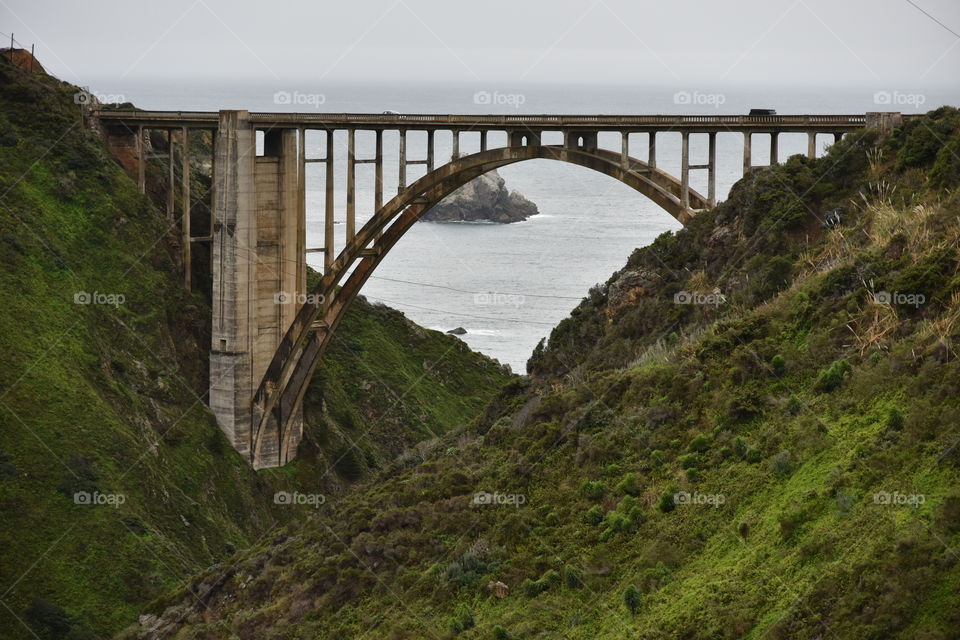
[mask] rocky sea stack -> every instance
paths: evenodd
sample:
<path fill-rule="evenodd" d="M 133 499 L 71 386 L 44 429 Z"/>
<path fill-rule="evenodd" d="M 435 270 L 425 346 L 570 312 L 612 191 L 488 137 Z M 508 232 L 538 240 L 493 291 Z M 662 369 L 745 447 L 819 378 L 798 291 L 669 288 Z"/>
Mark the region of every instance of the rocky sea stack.
<path fill-rule="evenodd" d="M 507 223 L 523 221 L 538 213 L 538 207 L 516 190 L 510 191 L 505 185 L 505 181 L 495 169 L 475 179 L 454 191 L 423 215 L 421 220 L 446 222 L 457 221 L 485 221 L 499 223 Z"/>

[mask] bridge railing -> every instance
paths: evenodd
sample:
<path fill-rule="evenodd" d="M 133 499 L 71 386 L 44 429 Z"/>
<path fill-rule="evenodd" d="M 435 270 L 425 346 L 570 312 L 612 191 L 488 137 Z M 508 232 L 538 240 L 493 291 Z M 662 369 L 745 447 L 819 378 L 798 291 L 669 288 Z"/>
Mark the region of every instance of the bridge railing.
<path fill-rule="evenodd" d="M 832 115 L 595 115 L 559 114 L 509 115 L 428 114 L 283 113 L 271 112 L 251 112 L 251 122 L 261 126 L 304 126 L 360 128 L 364 126 L 401 128 L 416 125 L 433 128 L 458 127 L 563 129 L 568 127 L 631 128 L 656 127 L 749 129 L 755 127 L 863 127 L 866 122 L 866 114 Z M 220 115 L 216 112 L 190 111 L 152 111 L 100 109 L 96 114 L 101 121 L 146 126 L 171 125 L 216 126 Z"/>

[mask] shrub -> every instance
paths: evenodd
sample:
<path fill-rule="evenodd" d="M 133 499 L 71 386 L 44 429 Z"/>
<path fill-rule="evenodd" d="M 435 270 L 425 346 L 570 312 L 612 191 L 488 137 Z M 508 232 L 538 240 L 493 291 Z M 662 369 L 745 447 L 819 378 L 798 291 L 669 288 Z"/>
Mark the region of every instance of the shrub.
<path fill-rule="evenodd" d="M 796 395 L 791 394 L 786 403 L 785 408 L 788 413 L 792 415 L 796 415 L 799 414 L 802 408 L 802 403 Z"/>
<path fill-rule="evenodd" d="M 607 491 L 606 485 L 601 481 L 585 481 L 581 484 L 580 491 L 585 497 L 591 500 L 598 500 L 604 497 Z"/>
<path fill-rule="evenodd" d="M 472 610 L 466 605 L 459 605 L 461 606 L 457 609 L 456 618 L 463 630 L 467 630 L 475 626 L 475 619 Z"/>
<path fill-rule="evenodd" d="M 604 516 L 603 508 L 599 505 L 595 505 L 588 509 L 585 515 L 587 522 L 593 525 L 598 525 L 603 520 Z"/>
<path fill-rule="evenodd" d="M 692 469 L 698 467 L 698 457 L 694 454 L 690 453 L 683 456 L 680 461 L 681 468 L 686 469 Z"/>
<path fill-rule="evenodd" d="M 641 603 L 641 594 L 639 590 L 636 586 L 631 584 L 627 588 L 624 593 L 624 604 L 633 616 L 639 611 Z"/>
<path fill-rule="evenodd" d="M 512 637 L 509 633 L 504 627 L 498 625 L 493 628 L 493 640 L 511 640 Z"/>
<path fill-rule="evenodd" d="M 814 385 L 814 390 L 821 392 L 831 392 L 841 385 L 845 377 L 849 376 L 852 372 L 852 367 L 844 358 L 834 363 L 820 373 Z"/>
<path fill-rule="evenodd" d="M 747 451 L 745 457 L 746 461 L 753 464 L 758 463 L 762 460 L 762 454 L 757 448 L 751 447 Z"/>
<path fill-rule="evenodd" d="M 545 524 L 552 527 L 560 525 L 560 519 L 558 515 L 554 512 L 549 512 L 545 518 Z"/>
<path fill-rule="evenodd" d="M 698 435 L 692 440 L 688 446 L 688 451 L 701 453 L 706 451 L 710 448 L 711 441 L 709 437 L 704 435 Z"/>
<path fill-rule="evenodd" d="M 565 585 L 571 589 L 578 589 L 584 587 L 582 576 L 576 568 L 570 565 L 565 565 L 563 576 Z"/>
<path fill-rule="evenodd" d="M 780 515 L 778 519 L 782 541 L 788 541 L 794 536 L 799 528 L 807 518 L 805 510 L 800 509 Z"/>
<path fill-rule="evenodd" d="M 889 409 L 885 423 L 887 429 L 897 431 L 901 430 L 903 428 L 905 420 L 903 415 L 898 408 L 894 407 Z"/>
<path fill-rule="evenodd" d="M 742 459 L 746 458 L 748 452 L 749 446 L 747 440 L 741 436 L 737 436 L 733 442 L 733 450 L 736 455 Z"/>
<path fill-rule="evenodd" d="M 527 597 L 533 598 L 537 596 L 552 587 L 561 583 L 561 576 L 556 570 L 548 570 L 541 578 L 534 580 L 528 578 L 522 583 L 522 587 Z"/>
<path fill-rule="evenodd" d="M 790 452 L 786 450 L 782 450 L 774 456 L 771 460 L 770 466 L 773 473 L 780 476 L 787 476 L 792 470 L 792 465 Z"/>
<path fill-rule="evenodd" d="M 673 490 L 666 490 L 661 495 L 658 506 L 661 512 L 667 513 L 673 511 L 676 507 L 674 499 L 674 494 L 677 492 Z"/>
<path fill-rule="evenodd" d="M 771 368 L 774 374 L 778 376 L 782 376 L 785 371 L 786 362 L 782 355 L 778 354 L 771 359 Z"/>
<path fill-rule="evenodd" d="M 641 492 L 641 488 L 637 479 L 636 473 L 626 473 L 616 487 L 617 491 L 625 495 L 636 496 Z"/>

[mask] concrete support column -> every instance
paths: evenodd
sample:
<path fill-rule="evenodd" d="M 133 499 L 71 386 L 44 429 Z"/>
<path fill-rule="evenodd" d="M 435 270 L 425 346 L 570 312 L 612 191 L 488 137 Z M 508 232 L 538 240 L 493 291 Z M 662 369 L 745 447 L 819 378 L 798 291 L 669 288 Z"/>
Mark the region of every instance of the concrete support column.
<path fill-rule="evenodd" d="M 325 199 L 324 222 L 324 276 L 330 271 L 335 258 L 334 223 L 334 140 L 334 130 L 328 130 L 326 134 L 325 169 Z"/>
<path fill-rule="evenodd" d="M 220 426 L 235 448 L 257 468 L 283 464 L 299 439 L 301 424 L 296 418 L 287 422 L 291 432 L 284 436 L 274 424 L 271 432 L 260 435 L 262 442 L 257 456 L 251 447 L 257 436 L 253 431 L 252 399 L 276 350 L 297 312 L 305 292 L 305 225 L 300 204 L 302 187 L 298 133 L 295 129 L 266 131 L 263 156 L 256 156 L 256 135 L 247 111 L 221 111 L 216 149 L 214 210 L 217 222 L 213 237 L 213 319 L 210 364 L 210 404 Z"/>
<path fill-rule="evenodd" d="M 770 166 L 778 165 L 778 159 L 779 155 L 778 150 L 778 132 L 774 131 L 775 132 L 771 132 L 770 145 L 770 158 L 769 162 Z"/>
<path fill-rule="evenodd" d="M 427 137 L 426 165 L 428 173 L 434 170 L 434 144 L 435 132 L 432 130 L 427 130 Z"/>
<path fill-rule="evenodd" d="M 167 129 L 168 158 L 167 195 L 166 207 L 168 223 L 172 223 L 174 219 L 175 203 L 175 152 L 174 129 Z"/>
<path fill-rule="evenodd" d="M 399 170 L 398 193 L 402 192 L 406 187 L 406 130 L 399 130 Z"/>
<path fill-rule="evenodd" d="M 192 289 L 192 242 L 191 219 L 190 159 L 189 130 L 184 126 L 181 130 L 182 147 L 181 152 L 181 177 L 182 221 L 181 225 L 184 279 L 185 286 L 188 290 Z"/>
<path fill-rule="evenodd" d="M 138 187 L 141 193 L 145 193 L 145 177 L 146 153 L 144 137 L 144 130 L 142 126 L 138 126 L 136 137 L 137 173 L 137 181 Z"/>
<path fill-rule="evenodd" d="M 808 135 L 807 147 L 807 157 L 812 160 L 816 158 L 816 135 L 817 135 L 815 131 L 809 131 L 807 135 Z"/>
<path fill-rule="evenodd" d="M 451 160 L 455 160 L 459 158 L 459 147 L 460 135 L 459 131 L 452 131 L 452 147 Z"/>
<path fill-rule="evenodd" d="M 716 144 L 717 132 L 710 132 L 708 136 L 708 203 L 711 208 L 716 206 Z"/>
<path fill-rule="evenodd" d="M 356 166 L 355 137 L 355 130 L 351 128 L 348 132 L 348 150 L 346 200 L 346 244 L 349 245 L 354 240 L 356 230 L 355 176 Z"/>
<path fill-rule="evenodd" d="M 256 139 L 247 111 L 221 111 L 216 143 L 214 209 L 216 220 L 212 245 L 212 321 L 210 367 L 210 406 L 221 429 L 232 444 L 242 455 L 249 458 L 251 443 L 251 401 L 255 390 L 252 373 L 255 330 L 254 300 L 252 294 L 256 278 L 254 253 L 256 245 L 255 191 L 254 187 Z"/>
<path fill-rule="evenodd" d="M 482 152 L 487 150 L 487 131 L 480 131 L 480 151 Z"/>
<path fill-rule="evenodd" d="M 743 175 L 746 175 L 751 170 L 752 132 L 744 132 L 743 163 Z"/>
<path fill-rule="evenodd" d="M 647 163 L 649 167 L 656 168 L 657 164 L 656 157 L 656 137 L 657 133 L 654 131 L 650 131 L 648 135 L 648 156 Z"/>
<path fill-rule="evenodd" d="M 843 134 L 842 132 L 834 132 L 833 134 L 834 140 L 834 144 L 838 143 L 842 138 Z"/>
<path fill-rule="evenodd" d="M 683 130 L 682 134 L 681 167 L 681 203 L 685 208 L 689 208 L 689 132 Z"/>
<path fill-rule="evenodd" d="M 379 211 L 383 204 L 383 130 L 377 130 L 375 136 L 375 192 L 374 205 L 375 211 Z"/>
<path fill-rule="evenodd" d="M 629 170 L 629 132 L 621 132 L 621 167 L 625 170 Z"/>

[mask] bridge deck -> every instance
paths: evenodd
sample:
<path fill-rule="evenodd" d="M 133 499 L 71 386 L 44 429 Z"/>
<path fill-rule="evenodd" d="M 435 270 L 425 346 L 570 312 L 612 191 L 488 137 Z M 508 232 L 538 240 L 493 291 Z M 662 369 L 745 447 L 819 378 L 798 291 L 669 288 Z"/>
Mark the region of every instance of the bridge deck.
<path fill-rule="evenodd" d="M 806 131 L 845 132 L 865 127 L 866 114 L 832 115 L 655 115 L 552 115 L 379 114 L 250 112 L 250 120 L 256 127 L 268 129 L 282 128 L 331 129 L 423 129 L 463 131 L 504 130 L 535 130 L 640 131 L 665 130 L 707 132 L 731 131 L 748 132 L 779 131 Z M 94 113 L 104 124 L 153 128 L 180 127 L 216 129 L 219 118 L 219 112 L 191 111 L 161 111 L 101 109 Z M 905 120 L 916 116 L 904 114 Z"/>

